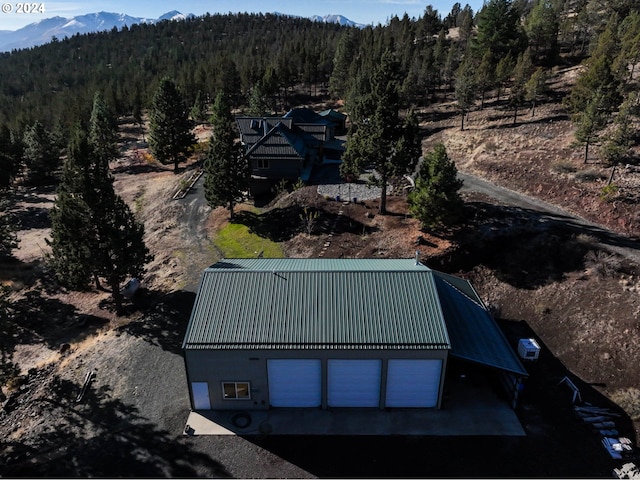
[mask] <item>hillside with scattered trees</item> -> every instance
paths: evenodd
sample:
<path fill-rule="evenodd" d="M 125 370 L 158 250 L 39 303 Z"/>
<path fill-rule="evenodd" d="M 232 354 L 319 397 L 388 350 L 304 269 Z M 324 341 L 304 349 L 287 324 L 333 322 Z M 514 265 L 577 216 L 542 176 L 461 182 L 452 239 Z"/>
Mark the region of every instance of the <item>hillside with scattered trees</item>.
<path fill-rule="evenodd" d="M 540 398 L 524 398 L 531 444 L 504 441 L 509 457 L 486 441 L 485 452 L 467 463 L 442 457 L 444 473 L 470 474 L 484 454 L 498 459 L 485 462 L 486 476 L 513 476 L 513 470 L 550 476 L 581 476 L 610 471 L 609 464 L 583 451 L 572 457 L 563 448 L 574 442 L 575 423 L 558 380 L 569 373 L 597 401 L 607 397 L 626 411 L 627 431 L 640 435 L 639 349 L 640 269 L 634 262 L 640 230 L 640 10 L 636 0 L 487 0 L 479 12 L 457 3 L 446 13 L 427 6 L 420 18 L 392 17 L 387 24 L 355 28 L 272 14 L 211 15 L 60 39 L 39 47 L 0 54 L 0 281 L 0 452 L 7 452 L 8 473 L 39 473 L 55 467 L 60 476 L 119 475 L 129 466 L 111 460 L 134 451 L 153 462 L 160 457 L 175 469 L 139 464 L 156 474 L 194 476 L 197 471 L 174 467 L 194 453 L 189 439 L 172 437 L 151 420 L 135 435 L 111 427 L 138 413 L 145 422 L 166 406 L 158 388 L 144 392 L 137 386 L 160 378 L 145 374 L 143 362 L 160 358 L 159 353 L 178 355 L 193 292 L 203 268 L 225 256 L 248 255 L 348 258 L 408 257 L 419 251 L 429 266 L 470 279 L 497 319 L 517 330 L 526 324 L 544 343 L 543 353 L 557 363 L 544 376 Z M 316 110 L 334 108 L 348 114 L 345 150 L 340 171 L 346 190 L 322 195 L 316 185 L 279 184 L 267 202 L 246 198 L 250 174 L 237 137 L 233 115 L 277 116 L 303 104 Z M 465 190 L 459 174 L 480 177 L 529 198 L 513 204 L 485 192 Z M 106 379 L 84 405 L 74 404 L 77 374 L 91 362 Z M 210 467 L 205 476 L 277 476 L 279 465 L 268 458 L 269 471 L 251 470 L 251 463 Z M 121 284 L 131 277 L 140 277 L 145 284 L 134 301 L 122 297 Z M 380 197 L 352 201 L 351 184 L 364 188 L 365 181 L 381 189 Z M 549 454 L 560 466 L 557 470 L 538 461 Z M 167 429 L 182 430 L 174 414 Z M 452 456 L 470 452 L 453 444 Z M 100 469 L 93 465 L 100 452 L 105 455 Z M 317 476 L 333 476 L 337 472 L 318 469 Z M 149 358 L 138 360 L 142 342 Z M 592 439 L 580 434 L 580 449 Z M 95 439 L 92 451 L 82 443 Z M 83 414 L 69 419 L 74 407 Z"/>

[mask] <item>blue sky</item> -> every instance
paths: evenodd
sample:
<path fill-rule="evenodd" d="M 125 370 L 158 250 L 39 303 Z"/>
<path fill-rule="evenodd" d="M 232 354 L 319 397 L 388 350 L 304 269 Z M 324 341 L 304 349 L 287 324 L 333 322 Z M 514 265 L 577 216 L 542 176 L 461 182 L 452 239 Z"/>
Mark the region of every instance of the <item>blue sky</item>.
<path fill-rule="evenodd" d="M 0 30 L 16 30 L 26 25 L 42 19 L 57 16 L 68 17 L 102 11 L 127 14 L 136 17 L 156 18 L 169 11 L 176 10 L 186 14 L 190 13 L 201 15 L 206 13 L 269 12 L 276 12 L 307 17 L 315 15 L 340 14 L 358 23 L 371 24 L 386 23 L 387 19 L 394 15 L 401 17 L 406 13 L 411 17 L 417 18 L 423 14 L 427 5 L 432 5 L 444 18 L 450 11 L 456 0 L 434 0 L 430 1 L 408 0 L 283 0 L 276 1 L 262 0 L 212 0 L 208 1 L 188 0 L 118 0 L 114 1 L 90 0 L 81 1 L 67 0 L 62 1 L 46 0 L 35 3 L 44 5 L 45 13 L 17 13 L 18 2 L 14 0 L 0 0 L 2 7 L 0 14 Z M 460 0 L 462 6 L 469 4 L 474 12 L 482 6 L 483 0 Z M 8 13 L 4 13 L 10 6 L 12 11 Z"/>

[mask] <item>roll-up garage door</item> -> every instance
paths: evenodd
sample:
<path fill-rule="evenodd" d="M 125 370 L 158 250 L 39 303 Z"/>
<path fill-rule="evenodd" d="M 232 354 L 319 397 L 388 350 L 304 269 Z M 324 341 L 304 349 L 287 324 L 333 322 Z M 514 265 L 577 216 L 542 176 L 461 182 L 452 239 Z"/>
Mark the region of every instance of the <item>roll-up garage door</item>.
<path fill-rule="evenodd" d="M 381 360 L 371 359 L 354 360 L 338 359 L 329 359 L 328 364 L 327 388 L 328 392 L 328 406 L 333 407 L 378 407 L 380 402 L 381 368 Z"/>
<path fill-rule="evenodd" d="M 270 405 L 274 407 L 317 407 L 321 405 L 321 361 L 317 359 L 271 359 L 267 361 Z"/>
<path fill-rule="evenodd" d="M 393 359 L 388 361 L 388 367 L 386 389 L 386 407 L 437 407 L 442 360 L 436 359 L 409 360 L 405 359 Z"/>

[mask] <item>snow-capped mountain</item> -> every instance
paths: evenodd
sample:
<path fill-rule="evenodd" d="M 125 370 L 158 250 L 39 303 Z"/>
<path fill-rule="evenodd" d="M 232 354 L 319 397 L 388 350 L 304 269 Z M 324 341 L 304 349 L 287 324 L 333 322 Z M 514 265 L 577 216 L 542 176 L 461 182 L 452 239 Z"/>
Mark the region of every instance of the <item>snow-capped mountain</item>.
<path fill-rule="evenodd" d="M 337 23 L 344 26 L 352 26 L 364 29 L 365 25 L 357 23 L 341 15 L 335 14 L 330 14 L 323 16 L 315 15 L 309 18 L 313 21 L 328 23 Z"/>
<path fill-rule="evenodd" d="M 0 52 L 16 49 L 28 48 L 50 42 L 53 37 L 61 39 L 75 35 L 109 30 L 142 23 L 152 24 L 162 21 L 180 21 L 195 16 L 191 14 L 186 15 L 175 10 L 166 13 L 157 19 L 138 17 L 132 17 L 125 14 L 105 12 L 91 13 L 70 18 L 65 18 L 58 16 L 42 20 L 28 25 L 16 31 L 0 31 Z M 323 16 L 316 15 L 310 18 L 313 21 L 329 23 L 336 23 L 346 26 L 353 26 L 361 28 L 365 26 L 354 22 L 341 15 L 332 14 Z"/>
<path fill-rule="evenodd" d="M 126 26 L 143 23 L 151 24 L 166 20 L 183 20 L 194 15 L 190 14 L 185 15 L 177 11 L 171 11 L 156 19 L 129 16 L 124 14 L 105 12 L 92 13 L 78 16 L 72 18 L 54 17 L 35 22 L 15 31 L 0 31 L 0 51 L 7 51 L 40 45 L 51 41 L 53 37 L 60 39 L 78 34 L 82 34 L 110 30 L 114 28 L 120 29 Z"/>

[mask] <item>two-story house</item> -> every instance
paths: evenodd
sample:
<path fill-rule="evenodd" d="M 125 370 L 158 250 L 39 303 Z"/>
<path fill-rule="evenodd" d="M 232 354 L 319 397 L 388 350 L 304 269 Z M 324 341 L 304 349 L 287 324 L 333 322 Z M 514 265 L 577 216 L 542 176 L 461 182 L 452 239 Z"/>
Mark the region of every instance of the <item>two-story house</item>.
<path fill-rule="evenodd" d="M 340 163 L 345 142 L 336 137 L 336 129 L 344 128 L 344 115 L 337 112 L 333 115 L 320 115 L 307 108 L 297 108 L 280 117 L 260 117 L 240 116 L 236 118 L 245 154 L 251 166 L 251 191 L 253 195 L 268 192 L 271 188 L 282 180 L 291 181 L 301 180 L 306 183 L 313 183 L 313 169 L 328 163 Z"/>

